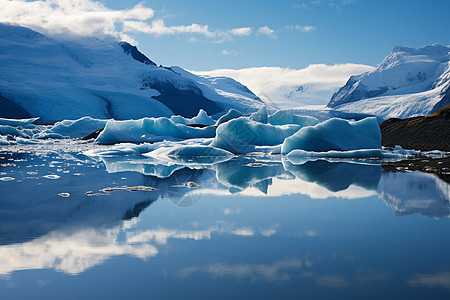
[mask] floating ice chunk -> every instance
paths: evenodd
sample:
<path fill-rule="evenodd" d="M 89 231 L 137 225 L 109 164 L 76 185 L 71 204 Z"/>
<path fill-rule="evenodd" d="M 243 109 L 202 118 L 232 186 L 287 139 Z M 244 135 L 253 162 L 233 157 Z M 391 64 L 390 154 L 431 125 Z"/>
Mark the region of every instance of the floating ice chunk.
<path fill-rule="evenodd" d="M 367 118 L 357 122 L 353 122 L 341 119 L 333 118 L 314 126 L 303 127 L 295 134 L 285 140 L 282 146 L 281 154 L 287 154 L 294 150 L 299 150 L 319 152 L 338 151 L 345 151 L 365 149 L 381 149 L 381 132 L 376 118 Z"/>
<path fill-rule="evenodd" d="M 153 159 L 149 157 L 143 156 L 116 156 L 114 157 L 103 157 L 101 158 L 105 164 L 108 173 L 129 172 L 137 172 L 149 176 L 154 176 L 158 178 L 167 178 L 177 171 L 186 168 L 182 165 L 168 163 L 164 164 Z"/>
<path fill-rule="evenodd" d="M 170 144 L 162 146 L 151 152 L 143 154 L 145 156 L 154 158 L 160 163 L 165 161 L 166 163 L 183 165 L 188 166 L 191 168 L 202 168 L 203 165 L 210 165 L 214 163 L 225 161 L 231 158 L 233 154 L 225 150 L 213 147 L 209 145 L 202 145 L 199 143 L 184 145 L 179 142 L 173 142 L 170 146 Z"/>
<path fill-rule="evenodd" d="M 200 157 L 221 156 L 233 156 L 233 153 L 230 152 L 219 148 L 211 147 L 213 146 L 195 145 L 189 145 L 185 146 L 182 146 L 173 150 L 171 150 L 168 154 L 169 156 L 188 157 Z"/>
<path fill-rule="evenodd" d="M 275 126 L 267 124 L 264 124 L 250 120 L 244 117 L 243 117 L 226 122 L 220 125 L 217 129 L 215 138 L 211 144 L 211 146 L 227 150 L 233 153 L 248 153 L 254 151 L 256 146 L 271 146 L 283 143 L 286 138 L 292 135 L 302 127 L 298 125 L 291 125 Z"/>
<path fill-rule="evenodd" d="M 16 139 L 10 136 L 2 135 L 0 135 L 0 145 L 10 145 L 17 144 Z"/>
<path fill-rule="evenodd" d="M 250 116 L 250 120 L 251 120 L 262 123 L 267 124 L 268 122 L 268 115 L 267 110 L 265 106 L 263 106 L 260 110 L 256 112 L 251 114 Z"/>
<path fill-rule="evenodd" d="M 202 109 L 200 109 L 198 115 L 195 117 L 191 118 L 191 119 L 176 115 L 173 116 L 169 119 L 175 123 L 187 125 L 195 124 L 208 125 L 214 125 L 215 121 Z"/>
<path fill-rule="evenodd" d="M 6 125 L 16 127 L 30 128 L 34 128 L 34 126 L 36 126 L 31 124 L 40 118 L 38 117 L 34 118 L 24 119 L 10 119 L 0 118 L 0 125 Z M 33 126 L 28 126 L 31 125 Z"/>
<path fill-rule="evenodd" d="M 0 181 L 12 181 L 16 179 L 12 177 L 11 177 L 2 177 L 1 176 Z"/>
<path fill-rule="evenodd" d="M 104 129 L 97 138 L 96 142 L 100 144 L 112 144 L 124 142 L 157 142 L 165 140 L 177 140 L 197 138 L 211 138 L 215 136 L 215 127 L 195 128 L 186 126 L 182 124 L 178 124 L 165 117 L 158 118 L 145 118 L 137 120 L 119 121 L 112 120 L 108 121 Z"/>
<path fill-rule="evenodd" d="M 312 158 L 316 157 L 329 158 L 373 158 L 398 157 L 395 155 L 391 156 L 390 154 L 379 149 L 365 149 L 346 151 L 331 151 L 319 152 L 299 150 L 293 150 L 287 154 L 287 157 L 303 157 Z"/>
<path fill-rule="evenodd" d="M 60 177 L 59 175 L 49 174 L 51 175 L 47 175 L 43 176 L 44 178 L 51 179 L 56 180 L 54 179 L 59 179 Z"/>
<path fill-rule="evenodd" d="M 0 125 L 0 134 L 3 135 L 10 135 L 14 136 L 19 137 L 29 138 L 30 136 L 25 133 L 24 131 L 12 126 L 8 125 Z"/>
<path fill-rule="evenodd" d="M 108 120 L 94 119 L 90 117 L 85 117 L 75 120 L 65 120 L 58 122 L 53 126 L 45 130 L 36 136 L 36 138 L 80 138 L 88 135 L 92 133 L 97 130 L 104 128 Z"/>
<path fill-rule="evenodd" d="M 397 145 L 391 150 L 395 153 L 401 154 L 407 156 L 412 156 L 421 154 L 421 151 L 411 150 L 407 150 L 402 148 L 401 146 Z"/>
<path fill-rule="evenodd" d="M 281 110 L 277 111 L 273 114 L 268 117 L 268 123 L 275 125 L 297 124 L 303 127 L 308 126 L 313 126 L 319 123 L 319 122 L 316 118 L 308 116 L 301 116 L 295 115 L 293 110 L 289 110 Z"/>
<path fill-rule="evenodd" d="M 243 116 L 244 115 L 240 112 L 234 109 L 230 109 L 227 114 L 224 115 L 217 120 L 216 125 L 217 126 L 222 125 L 220 124 L 225 123 L 233 119 L 236 119 Z"/>

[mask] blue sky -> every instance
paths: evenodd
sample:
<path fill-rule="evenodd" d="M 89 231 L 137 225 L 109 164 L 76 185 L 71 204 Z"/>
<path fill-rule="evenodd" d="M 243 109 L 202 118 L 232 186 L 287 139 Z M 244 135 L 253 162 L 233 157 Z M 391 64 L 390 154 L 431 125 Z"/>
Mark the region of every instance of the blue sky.
<path fill-rule="evenodd" d="M 207 25 L 210 31 L 220 30 L 225 31 L 233 28 L 252 27 L 252 33 L 247 36 L 235 36 L 225 41 L 220 41 L 193 34 L 184 34 L 156 36 L 149 34 L 134 34 L 140 49 L 158 63 L 166 65 L 179 65 L 189 69 L 200 70 L 210 70 L 220 68 L 238 68 L 270 66 L 301 68 L 314 63 L 355 63 L 376 65 L 391 51 L 394 45 L 417 47 L 433 43 L 450 44 L 449 22 L 450 0 L 410 1 L 374 0 L 306 1 L 286 0 L 282 1 L 260 0 L 256 1 L 232 0 L 222 1 L 200 0 L 173 0 L 169 1 L 153 0 L 144 5 L 156 11 L 153 19 L 162 18 L 166 26 L 189 25 L 193 23 Z M 102 0 L 106 7 L 117 9 L 122 9 L 135 5 L 140 1 Z M 266 26 L 274 31 L 272 37 L 257 33 L 257 29 Z"/>
<path fill-rule="evenodd" d="M 0 0 L 0 22 L 13 23 L 30 27 L 45 34 L 62 37 L 74 35 L 91 36 L 111 36 L 116 39 L 126 39 L 131 42 L 139 43 L 139 48 L 155 62 L 167 66 L 176 65 L 192 70 L 211 70 L 221 68 L 242 68 L 272 66 L 299 69 L 312 64 L 323 63 L 327 64 L 348 63 L 364 64 L 375 66 L 397 45 L 416 47 L 436 43 L 450 45 L 449 23 L 450 0 L 407 1 L 403 0 L 230 0 L 223 1 L 203 0 L 153 0 L 145 2 L 138 0 Z"/>

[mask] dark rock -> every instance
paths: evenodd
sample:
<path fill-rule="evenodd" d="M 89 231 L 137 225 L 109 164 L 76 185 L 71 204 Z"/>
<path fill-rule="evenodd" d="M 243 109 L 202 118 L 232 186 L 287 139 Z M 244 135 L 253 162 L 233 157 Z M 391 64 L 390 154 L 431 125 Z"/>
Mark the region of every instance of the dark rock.
<path fill-rule="evenodd" d="M 152 65 L 156 66 L 156 64 L 147 57 L 137 49 L 137 47 L 130 44 L 126 42 L 120 42 L 119 44 L 122 48 L 126 54 L 131 55 L 135 60 L 148 65 Z"/>
<path fill-rule="evenodd" d="M 382 162 L 382 169 L 391 172 L 396 172 L 419 171 L 434 174 L 441 179 L 450 184 L 450 157 L 430 158 L 428 157 L 425 159 L 419 157 L 419 158 L 405 160 L 392 162 Z"/>
<path fill-rule="evenodd" d="M 188 124 L 185 126 L 196 128 L 204 128 L 209 126 L 210 125 L 198 124 Z"/>
<path fill-rule="evenodd" d="M 90 134 L 86 136 L 81 138 L 81 140 L 85 140 L 96 139 L 100 133 L 105 129 L 103 128 L 98 130 L 97 130 Z"/>
<path fill-rule="evenodd" d="M 174 114 L 190 118 L 195 117 L 200 109 L 204 109 L 209 115 L 212 115 L 223 111 L 223 109 L 214 102 L 204 96 L 201 90 L 191 82 L 187 81 L 188 86 L 184 88 L 179 87 L 169 80 L 162 80 L 156 81 L 152 79 L 148 79 L 143 81 L 142 88 L 146 89 L 150 88 L 159 91 L 160 95 L 152 97 L 161 102 L 172 110 Z"/>
<path fill-rule="evenodd" d="M 393 147 L 397 145 L 407 149 L 413 149 L 425 151 L 435 150 L 450 151 L 450 104 L 430 115 L 423 117 L 416 117 L 404 119 L 390 119 L 380 124 L 380 127 L 382 135 L 382 145 L 388 147 Z"/>

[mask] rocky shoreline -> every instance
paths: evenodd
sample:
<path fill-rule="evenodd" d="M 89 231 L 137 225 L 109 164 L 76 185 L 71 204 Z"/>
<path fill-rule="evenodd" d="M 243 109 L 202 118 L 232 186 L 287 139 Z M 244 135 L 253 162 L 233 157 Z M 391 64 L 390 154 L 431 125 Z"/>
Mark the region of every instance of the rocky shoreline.
<path fill-rule="evenodd" d="M 404 119 L 390 119 L 380 124 L 380 126 L 382 137 L 382 145 L 386 147 L 394 147 L 395 145 L 399 145 L 404 148 L 425 151 L 437 150 L 450 152 L 450 104 L 430 115 L 423 117 L 416 117 Z"/>

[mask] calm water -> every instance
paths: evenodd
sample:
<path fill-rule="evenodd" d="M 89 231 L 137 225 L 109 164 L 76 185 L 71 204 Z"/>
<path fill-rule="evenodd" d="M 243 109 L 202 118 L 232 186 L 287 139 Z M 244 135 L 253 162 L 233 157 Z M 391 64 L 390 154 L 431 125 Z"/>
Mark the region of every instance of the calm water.
<path fill-rule="evenodd" d="M 437 299 L 450 299 L 450 189 L 448 184 L 432 175 L 418 172 L 390 173 L 383 171 L 379 162 L 290 161 L 279 158 L 236 158 L 226 161 L 203 161 L 176 163 L 159 162 L 145 157 L 112 157 L 94 160 L 83 155 L 65 152 L 2 151 L 0 158 L 0 299 Z M 154 187 L 153 192 L 138 186 Z"/>

